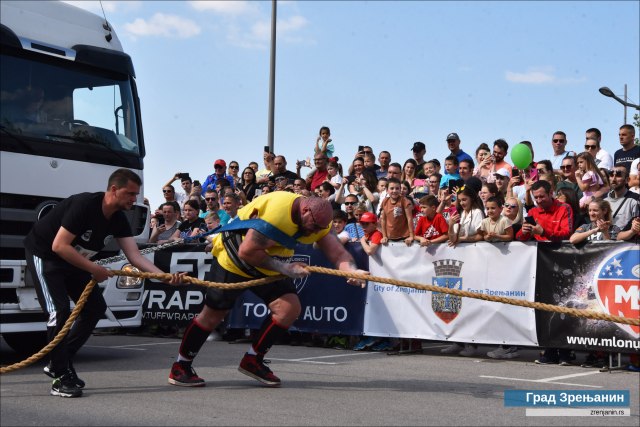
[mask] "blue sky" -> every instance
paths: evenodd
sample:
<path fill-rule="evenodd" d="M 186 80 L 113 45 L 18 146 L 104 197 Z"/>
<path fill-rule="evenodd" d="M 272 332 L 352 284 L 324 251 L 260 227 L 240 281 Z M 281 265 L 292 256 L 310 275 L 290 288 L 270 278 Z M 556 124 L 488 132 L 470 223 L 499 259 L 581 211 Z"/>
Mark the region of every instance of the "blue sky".
<path fill-rule="evenodd" d="M 627 83 L 630 102 L 640 102 L 640 38 L 638 1 L 498 2 L 279 1 L 275 106 L 275 152 L 286 156 L 290 169 L 295 169 L 295 160 L 310 157 L 320 126 L 330 126 L 337 154 L 344 165 L 349 163 L 359 145 L 371 145 L 376 153 L 386 148 L 401 165 L 410 155 L 414 140 L 427 144 L 427 158 L 444 159 L 448 153 L 445 140 L 447 133 L 458 132 L 463 149 L 473 155 L 478 144 L 504 138 L 512 146 L 523 140 L 533 141 L 536 160 L 551 157 L 551 136 L 556 129 L 566 131 L 570 150 L 583 151 L 585 129 L 597 126 L 603 133 L 603 148 L 612 153 L 619 148 L 617 134 L 624 117 L 622 105 L 598 92 L 600 86 L 607 86 L 622 97 Z M 268 120 L 271 1 L 215 1 L 193 2 L 147 1 L 103 2 L 105 13 L 135 65 L 141 101 L 147 154 L 145 161 L 145 193 L 154 207 L 162 201 L 161 186 L 178 170 L 202 181 L 212 172 L 216 158 L 239 161 L 241 169 L 254 159 L 262 165 L 262 147 L 267 144 Z M 98 1 L 69 2 L 101 14 Z M 635 110 L 627 109 L 627 120 L 630 124 Z"/>

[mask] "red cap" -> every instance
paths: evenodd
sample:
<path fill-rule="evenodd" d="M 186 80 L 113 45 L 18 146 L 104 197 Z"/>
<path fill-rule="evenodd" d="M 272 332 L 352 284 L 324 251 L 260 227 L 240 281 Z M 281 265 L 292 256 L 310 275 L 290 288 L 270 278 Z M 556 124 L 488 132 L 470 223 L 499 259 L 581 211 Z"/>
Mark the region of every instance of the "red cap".
<path fill-rule="evenodd" d="M 222 159 L 217 159 L 214 163 L 214 167 L 217 166 L 223 166 L 221 167 L 226 168 L 226 162 Z"/>
<path fill-rule="evenodd" d="M 375 223 L 379 222 L 377 217 L 374 213 L 370 212 L 364 212 L 360 217 L 359 222 L 364 223 Z"/>

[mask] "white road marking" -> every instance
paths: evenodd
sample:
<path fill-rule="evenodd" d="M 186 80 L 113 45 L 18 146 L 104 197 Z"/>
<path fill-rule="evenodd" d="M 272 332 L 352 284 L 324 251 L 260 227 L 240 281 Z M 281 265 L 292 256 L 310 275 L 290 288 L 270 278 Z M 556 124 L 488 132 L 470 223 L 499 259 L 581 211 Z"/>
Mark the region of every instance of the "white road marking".
<path fill-rule="evenodd" d="M 587 376 L 597 374 L 600 372 L 596 370 L 587 372 L 573 374 L 554 377 L 547 378 L 539 380 L 539 381 L 544 382 L 557 380 L 562 379 L 577 377 L 583 376 Z"/>
<path fill-rule="evenodd" d="M 83 347 L 96 348 L 121 349 L 139 351 L 145 351 L 148 349 L 142 348 L 133 348 L 136 347 L 150 346 L 167 345 L 175 345 L 177 342 L 156 342 L 158 343 L 135 344 L 115 346 L 104 346 L 86 345 Z"/>
<path fill-rule="evenodd" d="M 590 372 L 574 374 L 540 379 L 536 380 L 531 379 L 517 378 L 494 376 L 486 376 L 482 375 L 481 378 L 485 378 L 500 379 L 512 381 L 532 382 L 535 383 L 544 383 L 564 385 L 573 386 L 588 387 L 593 388 L 602 388 L 602 386 L 570 383 L 555 381 L 556 380 L 585 376 L 597 374 L 600 372 L 595 370 L 594 372 Z"/>
<path fill-rule="evenodd" d="M 308 363 L 317 364 L 332 365 L 336 365 L 336 362 L 328 362 L 316 361 L 316 359 L 338 358 L 341 357 L 349 357 L 370 355 L 374 355 L 387 354 L 384 352 L 357 352 L 353 353 L 339 354 L 335 355 L 321 356 L 293 359 L 275 358 L 267 356 L 266 358 L 273 360 L 289 362 Z"/>

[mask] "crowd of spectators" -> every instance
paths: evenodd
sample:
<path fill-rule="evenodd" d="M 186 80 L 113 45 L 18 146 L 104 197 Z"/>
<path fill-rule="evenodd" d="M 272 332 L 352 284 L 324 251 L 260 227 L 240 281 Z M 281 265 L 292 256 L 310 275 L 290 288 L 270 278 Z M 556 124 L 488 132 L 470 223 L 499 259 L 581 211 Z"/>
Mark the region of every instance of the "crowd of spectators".
<path fill-rule="evenodd" d="M 426 145 L 418 140 L 411 145 L 412 157 L 394 162 L 389 151 L 383 150 L 376 156 L 371 146 L 360 146 L 352 158 L 342 161 L 334 154 L 339 151 L 332 141 L 330 129 L 323 125 L 311 151 L 313 161 L 296 161 L 295 171 L 289 170 L 286 156 L 264 151 L 262 168 L 253 161 L 241 170 L 238 161 L 214 160 L 214 173 L 200 181 L 192 179 L 188 173 L 178 171 L 162 188 L 165 201 L 154 211 L 149 242 L 158 243 L 196 235 L 235 219 L 238 208 L 265 194 L 275 191 L 289 191 L 308 197 L 322 197 L 330 201 L 335 210 L 333 227 L 341 242 L 359 242 L 368 256 L 376 256 L 378 247 L 395 241 L 424 246 L 441 243 L 454 247 L 461 242 L 556 241 L 568 241 L 577 245 L 596 240 L 640 241 L 639 161 L 640 147 L 635 142 L 635 128 L 629 124 L 619 127 L 620 148 L 612 156 L 600 147 L 601 132 L 594 128 L 586 130 L 584 150 L 570 151 L 567 147 L 567 135 L 557 130 L 550 141 L 553 152 L 551 159 L 535 159 L 534 145 L 527 141 L 519 142 L 529 147 L 532 160 L 528 166 L 519 168 L 508 162 L 509 143 L 503 139 L 479 144 L 473 157 L 461 149 L 461 138 L 454 132 L 447 134 L 446 141 L 450 154 L 443 159 L 426 160 Z M 537 363 L 568 363 L 566 352 L 548 348 Z M 356 349 L 389 349 L 400 344 L 364 339 L 356 344 Z M 472 357 L 476 352 L 476 347 L 454 344 L 442 351 Z M 518 356 L 517 348 L 505 346 L 488 353 L 489 357 L 509 358 Z M 173 183 L 179 179 L 182 191 L 176 191 Z"/>

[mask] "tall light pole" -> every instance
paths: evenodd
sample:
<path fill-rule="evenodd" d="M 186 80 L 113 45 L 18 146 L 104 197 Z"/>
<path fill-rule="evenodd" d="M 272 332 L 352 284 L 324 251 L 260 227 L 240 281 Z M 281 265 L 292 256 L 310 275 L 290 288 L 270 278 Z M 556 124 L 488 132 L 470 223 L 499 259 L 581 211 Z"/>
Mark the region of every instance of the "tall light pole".
<path fill-rule="evenodd" d="M 270 74 L 269 79 L 269 106 L 268 129 L 268 141 L 269 151 L 273 153 L 274 151 L 274 116 L 275 94 L 275 76 L 276 54 L 276 26 L 277 4 L 277 0 L 272 0 L 271 36 Z"/>
<path fill-rule="evenodd" d="M 627 124 L 627 107 L 631 107 L 640 110 L 640 106 L 627 101 L 627 86 L 625 83 L 624 95 L 624 99 L 622 99 L 613 93 L 613 91 L 607 87 L 602 87 L 598 90 L 602 95 L 613 98 L 624 106 L 624 124 Z"/>

